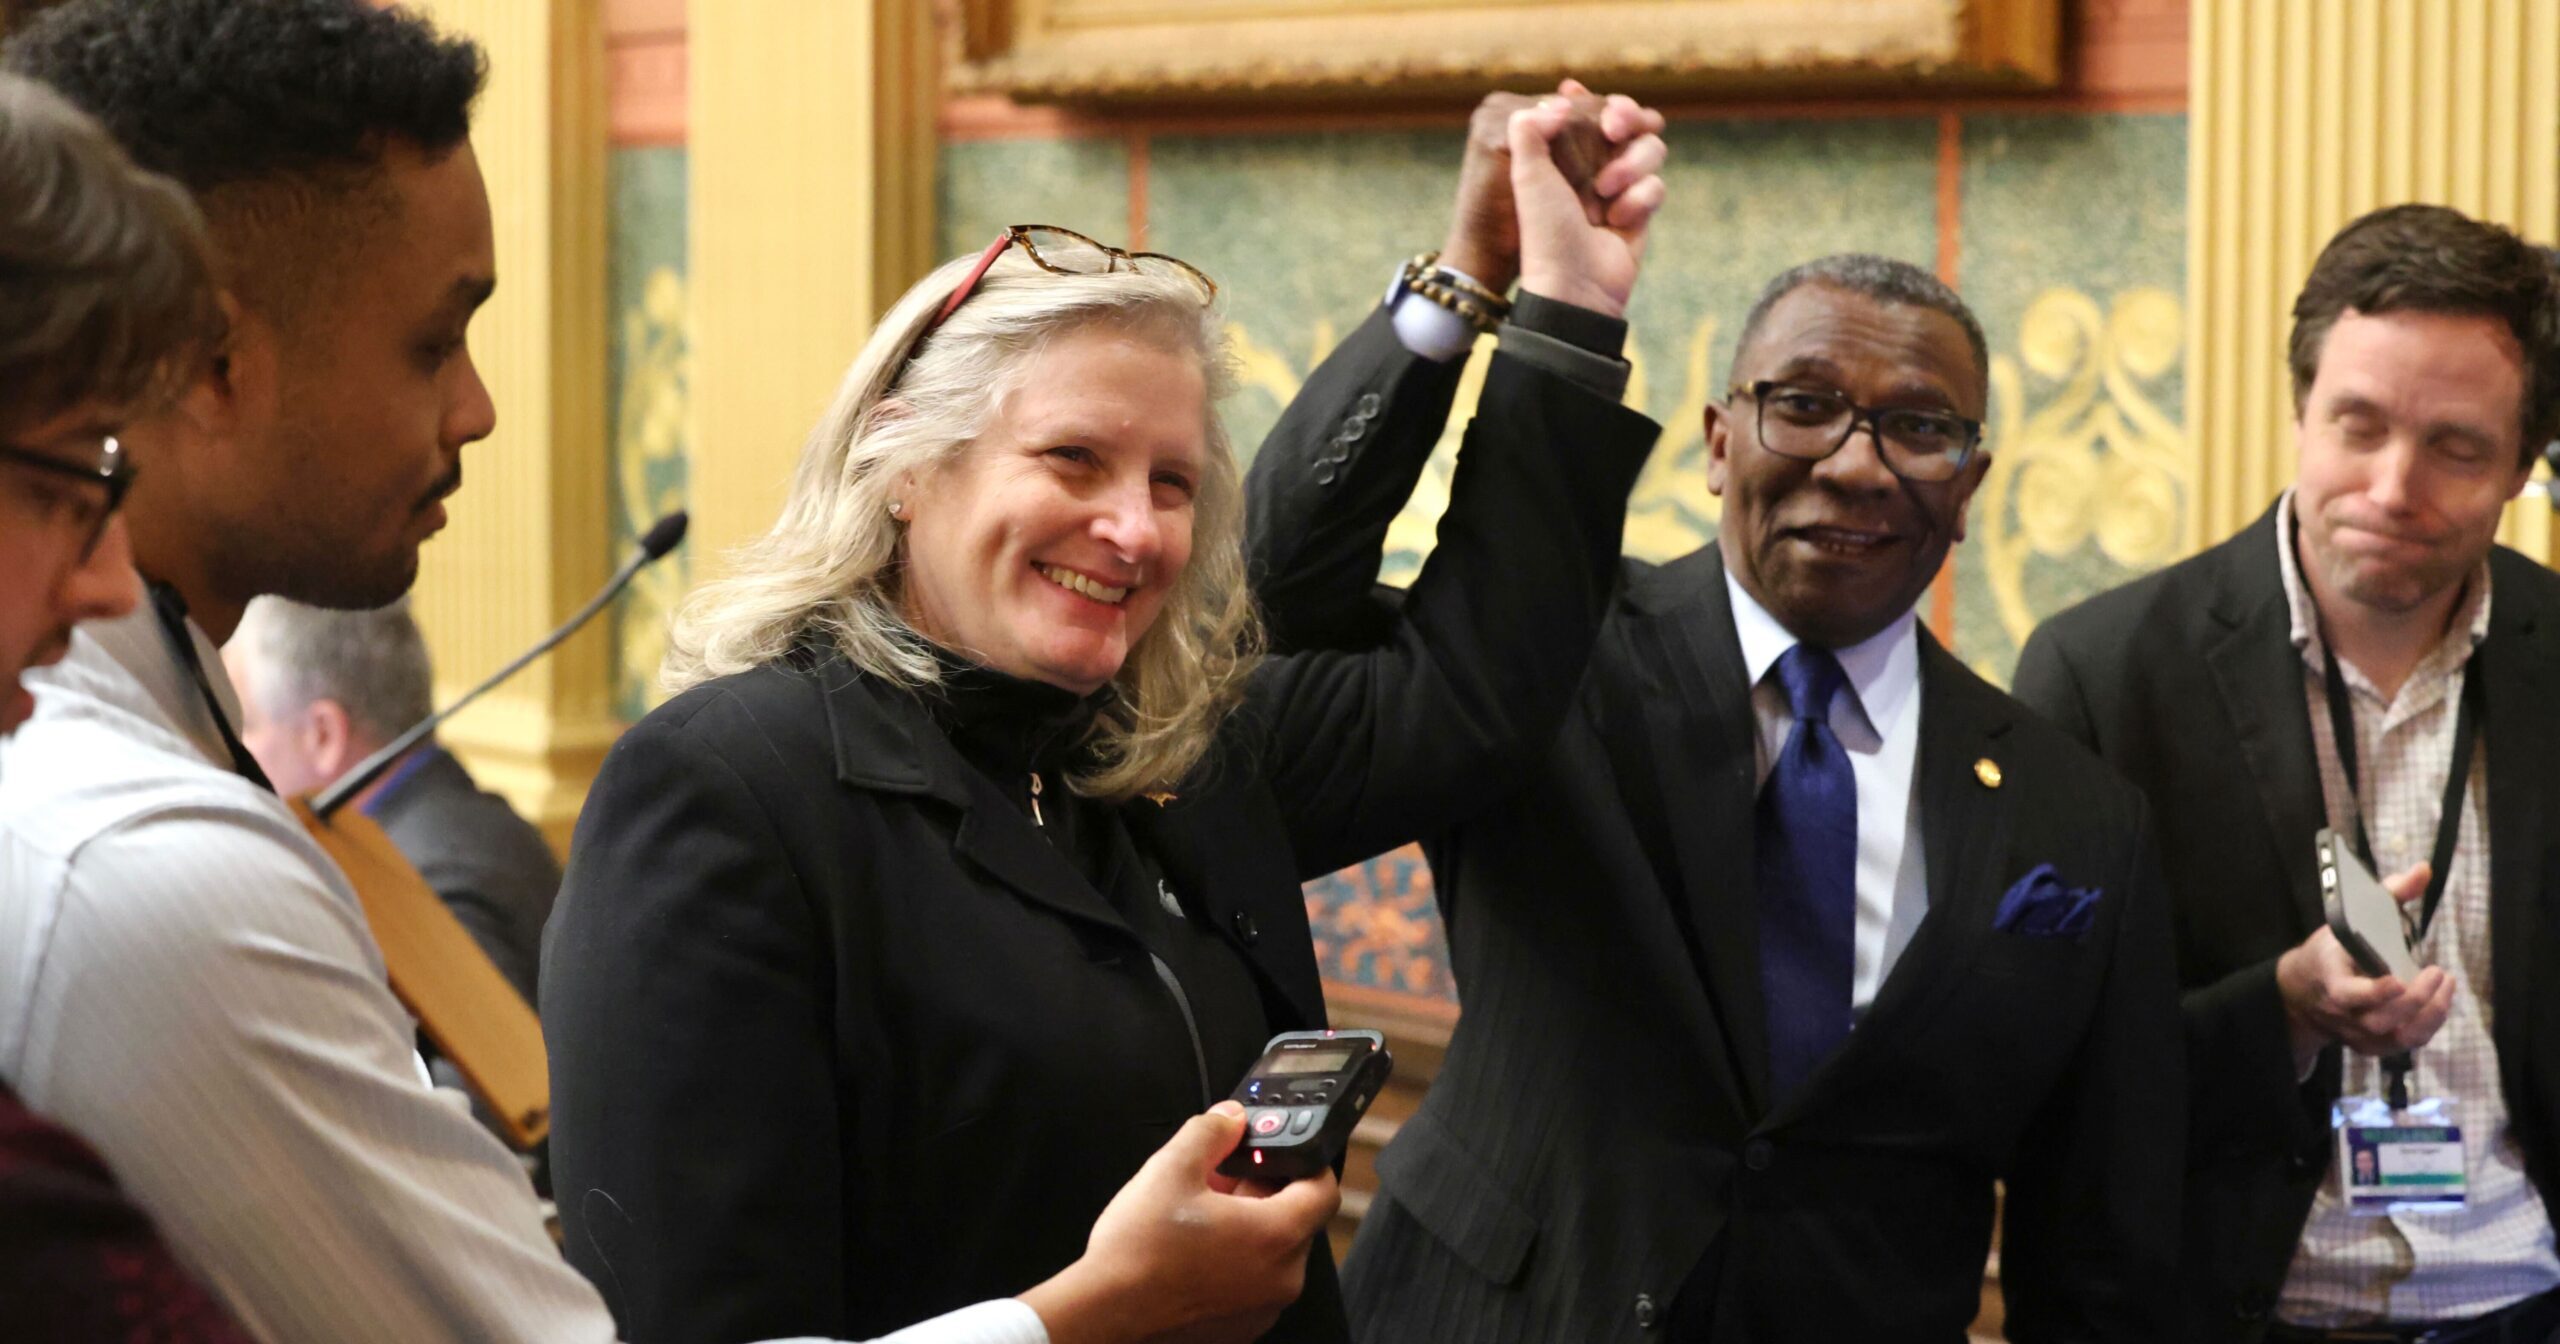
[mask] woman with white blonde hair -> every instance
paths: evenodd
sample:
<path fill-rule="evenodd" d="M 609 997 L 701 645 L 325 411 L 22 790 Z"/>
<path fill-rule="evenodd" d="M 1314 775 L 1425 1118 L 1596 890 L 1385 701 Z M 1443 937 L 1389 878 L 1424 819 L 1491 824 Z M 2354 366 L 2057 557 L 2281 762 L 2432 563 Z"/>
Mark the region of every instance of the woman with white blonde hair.
<path fill-rule="evenodd" d="M 1020 226 L 920 282 L 881 322 L 805 450 L 780 520 L 680 615 L 667 671 L 676 695 L 613 748 L 580 822 L 541 980 L 555 1086 L 552 1155 L 569 1256 L 603 1287 L 632 1341 L 825 1336 L 1040 1341 L 1347 1339 L 1323 1228 L 1340 1198 L 1331 1172 L 1271 1192 L 1214 1174 L 1243 1128 L 1227 1095 L 1274 1033 L 1326 1022 L 1299 882 L 1449 825 L 1531 763 L 1558 724 L 1596 633 L 1631 485 L 1657 429 L 1577 380 L 1540 338 L 1504 331 L 1433 557 L 1377 649 L 1263 657 L 1243 568 L 1241 475 L 1214 408 L 1231 381 L 1210 279 L 1174 258 L 1118 251 L 1058 228 Z M 1553 104 L 1520 114 L 1511 131 L 1524 290 L 1620 314 L 1660 181 L 1605 224 L 1591 224 L 1547 152 L 1568 117 Z"/>

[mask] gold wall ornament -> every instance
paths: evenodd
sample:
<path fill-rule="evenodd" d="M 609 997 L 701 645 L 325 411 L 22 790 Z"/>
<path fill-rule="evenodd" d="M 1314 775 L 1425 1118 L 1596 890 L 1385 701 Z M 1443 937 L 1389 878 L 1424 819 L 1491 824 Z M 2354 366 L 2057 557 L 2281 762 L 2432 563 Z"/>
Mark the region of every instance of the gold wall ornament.
<path fill-rule="evenodd" d="M 2180 302 L 2168 291 L 2144 286 L 2120 292 L 2107 307 L 2069 287 L 2046 290 L 2030 304 L 2020 324 L 2017 355 L 1995 355 L 1990 370 L 1994 419 L 1985 436 L 1992 463 L 1971 510 L 1982 566 L 2004 630 L 2012 644 L 2022 644 L 2047 611 L 2036 610 L 2027 590 L 2027 568 L 2034 559 L 2063 560 L 2094 550 L 2116 566 L 2139 573 L 2173 559 L 2182 547 L 2193 469 L 2187 438 L 2175 418 L 2155 405 L 2150 388 L 2178 369 L 2184 326 Z M 2038 400 L 2029 380 L 2058 385 Z"/>
<path fill-rule="evenodd" d="M 1855 87 L 2051 88 L 2061 77 L 2062 0 L 1548 0 L 1540 5 L 1504 0 L 950 0 L 943 17 L 952 91 L 1074 101 L 1474 93 L 1490 82 L 1549 82 L 1566 72 L 1629 91 L 1767 92 Z"/>
<path fill-rule="evenodd" d="M 635 532 L 665 514 L 684 507 L 688 412 L 685 280 L 674 267 L 660 266 L 647 277 L 640 306 L 624 313 L 624 380 L 615 433 L 617 502 L 622 516 Z M 622 600 L 617 613 L 618 643 L 617 702 L 644 711 L 663 700 L 656 674 L 665 658 L 668 620 L 689 583 L 691 549 L 685 547 L 662 563 L 643 569 Z"/>

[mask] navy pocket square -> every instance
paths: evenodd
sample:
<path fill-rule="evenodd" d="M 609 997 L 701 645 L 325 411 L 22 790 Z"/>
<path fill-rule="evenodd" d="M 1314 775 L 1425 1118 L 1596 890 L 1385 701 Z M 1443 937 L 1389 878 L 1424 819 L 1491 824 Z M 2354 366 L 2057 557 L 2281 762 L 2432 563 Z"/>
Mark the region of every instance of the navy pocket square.
<path fill-rule="evenodd" d="M 2050 863 L 2037 865 L 2021 877 L 2005 894 L 1995 915 L 1994 928 L 2026 937 L 2051 938 L 2076 938 L 2085 934 L 2093 924 L 2101 891 L 2096 887 L 2074 888 L 2065 886 Z"/>

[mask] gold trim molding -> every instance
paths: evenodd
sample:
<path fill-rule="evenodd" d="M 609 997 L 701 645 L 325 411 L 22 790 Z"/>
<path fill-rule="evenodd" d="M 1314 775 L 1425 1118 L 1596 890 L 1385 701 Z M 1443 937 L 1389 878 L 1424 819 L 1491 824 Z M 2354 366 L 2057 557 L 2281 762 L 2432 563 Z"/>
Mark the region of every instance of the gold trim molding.
<path fill-rule="evenodd" d="M 1493 81 L 1547 81 L 1567 73 L 1633 90 L 1750 93 L 1877 84 L 2019 88 L 2050 88 L 2061 78 L 2061 0 L 1402 0 L 950 0 L 954 92 L 1003 94 L 1026 100 L 1133 100 L 1472 92 Z"/>

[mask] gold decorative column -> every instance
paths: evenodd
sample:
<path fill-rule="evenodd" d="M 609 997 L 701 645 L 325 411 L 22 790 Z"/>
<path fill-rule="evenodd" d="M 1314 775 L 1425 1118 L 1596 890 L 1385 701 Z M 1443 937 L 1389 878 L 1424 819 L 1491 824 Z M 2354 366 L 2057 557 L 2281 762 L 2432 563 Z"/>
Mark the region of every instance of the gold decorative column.
<path fill-rule="evenodd" d="M 764 531 L 776 515 L 801 444 L 881 311 L 932 264 L 935 65 L 929 6 L 913 0 L 726 0 L 692 6 L 689 36 L 693 450 L 689 478 L 694 574 L 706 578 L 722 571 L 722 552 Z"/>
<path fill-rule="evenodd" d="M 440 704 L 480 680 L 566 618 L 610 573 L 605 406 L 605 148 L 602 38 L 594 0 L 428 0 L 423 9 L 442 27 L 475 37 L 489 53 L 490 82 L 474 113 L 473 141 L 492 200 L 499 285 L 471 332 L 472 354 L 497 406 L 497 430 L 490 440 L 466 450 L 466 487 L 451 506 L 452 526 L 426 550 L 415 606 L 434 653 Z M 561 846 L 602 755 L 620 727 L 612 712 L 609 633 L 599 621 L 446 726 L 441 736 L 486 786 L 505 794 Z"/>
<path fill-rule="evenodd" d="M 2212 544 L 2247 525 L 2292 478 L 2291 403 L 2285 352 L 2292 301 L 2322 243 L 2340 226 L 2371 208 L 2404 201 L 2438 202 L 2513 227 L 2530 240 L 2549 244 L 2560 231 L 2560 0 L 2194 0 L 2191 18 L 2188 425 L 2200 459 L 2190 547 Z M 2551 507 L 2535 489 L 2511 510 L 2501 537 L 2547 563 L 2556 560 Z"/>

